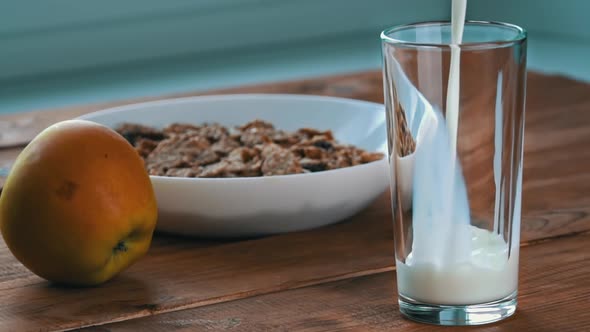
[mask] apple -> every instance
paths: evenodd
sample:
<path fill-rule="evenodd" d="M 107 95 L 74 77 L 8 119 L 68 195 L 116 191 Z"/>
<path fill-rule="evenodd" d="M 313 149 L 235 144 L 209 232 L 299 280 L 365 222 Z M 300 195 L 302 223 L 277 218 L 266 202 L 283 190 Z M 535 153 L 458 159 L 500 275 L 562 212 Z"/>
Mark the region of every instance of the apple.
<path fill-rule="evenodd" d="M 133 147 L 121 136 L 109 128 L 92 122 L 80 120 L 68 120 L 53 125 L 41 132 L 19 155 L 6 181 L 0 200 L 0 230 L 9 249 L 20 262 L 38 276 L 57 283 L 76 285 L 96 285 L 107 281 L 143 256 L 149 248 L 157 219 L 157 204 L 152 185 L 142 160 Z"/>

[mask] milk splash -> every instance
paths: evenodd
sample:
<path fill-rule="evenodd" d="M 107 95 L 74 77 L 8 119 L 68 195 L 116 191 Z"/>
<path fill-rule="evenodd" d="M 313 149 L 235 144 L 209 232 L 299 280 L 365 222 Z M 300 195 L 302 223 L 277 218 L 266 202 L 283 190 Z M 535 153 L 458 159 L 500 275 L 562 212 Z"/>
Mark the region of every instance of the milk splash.
<path fill-rule="evenodd" d="M 390 67 L 395 78 L 398 101 L 405 113 L 408 126 L 416 141 L 416 148 L 413 154 L 400 158 L 394 163 L 398 168 L 398 185 L 401 186 L 402 201 L 407 210 L 411 201 L 413 233 L 411 256 L 413 262 L 433 264 L 439 266 L 469 261 L 471 254 L 471 237 L 469 207 L 466 185 L 456 153 L 456 148 L 459 100 L 459 47 L 453 44 L 447 99 L 447 119 L 422 95 L 409 80 L 395 59 Z M 453 42 L 461 42 L 463 27 L 453 29 Z M 454 7 L 453 19 L 464 19 L 465 14 L 455 13 L 459 10 Z"/>

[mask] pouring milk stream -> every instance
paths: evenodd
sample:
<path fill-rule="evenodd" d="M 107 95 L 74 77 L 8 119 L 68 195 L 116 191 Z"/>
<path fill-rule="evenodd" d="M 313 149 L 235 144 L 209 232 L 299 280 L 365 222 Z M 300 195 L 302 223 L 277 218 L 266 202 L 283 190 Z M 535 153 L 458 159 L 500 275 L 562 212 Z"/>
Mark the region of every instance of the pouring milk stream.
<path fill-rule="evenodd" d="M 456 305 L 478 304 L 502 299 L 512 294 L 517 288 L 518 260 L 518 245 L 514 246 L 509 258 L 509 246 L 500 234 L 470 225 L 470 215 L 468 197 L 459 161 L 456 156 L 459 110 L 460 64 L 460 47 L 465 23 L 466 0 L 453 0 L 451 30 L 452 28 L 451 55 L 445 119 L 440 111 L 434 108 L 409 81 L 396 62 L 393 70 L 399 78 L 398 101 L 407 112 L 407 120 L 410 128 L 415 128 L 416 148 L 413 154 L 399 158 L 397 163 L 401 176 L 399 180 L 404 205 L 411 205 L 413 212 L 413 239 L 411 251 L 404 262 L 397 261 L 398 288 L 402 295 L 413 300 L 426 303 Z M 515 219 L 520 217 L 520 211 L 515 211 Z M 519 228 L 520 220 L 515 220 L 515 227 Z"/>

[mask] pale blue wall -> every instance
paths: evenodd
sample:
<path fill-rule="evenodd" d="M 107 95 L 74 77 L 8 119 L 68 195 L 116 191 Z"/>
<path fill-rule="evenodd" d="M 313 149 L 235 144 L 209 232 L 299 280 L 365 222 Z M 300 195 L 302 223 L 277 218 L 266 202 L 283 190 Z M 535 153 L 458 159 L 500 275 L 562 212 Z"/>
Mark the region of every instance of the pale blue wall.
<path fill-rule="evenodd" d="M 184 55 L 199 57 L 214 53 L 219 57 L 228 57 L 232 51 L 246 51 L 255 48 L 266 48 L 270 53 L 274 51 L 273 47 L 288 48 L 291 43 L 364 31 L 378 30 L 387 25 L 401 23 L 407 20 L 426 20 L 446 18 L 447 0 L 251 0 L 112 0 L 90 1 L 68 0 L 1 0 L 0 5 L 0 43 L 3 49 L 0 65 L 0 80 L 4 79 L 103 66 L 159 60 Z"/>
<path fill-rule="evenodd" d="M 0 7 L 0 113 L 39 109 L 231 86 L 380 68 L 378 31 L 390 25 L 436 19 L 449 19 L 450 0 L 200 0 L 108 0 L 98 1 L 56 0 L 3 0 Z M 507 21 L 522 25 L 530 31 L 529 65 L 532 69 L 558 73 L 590 81 L 590 67 L 587 60 L 590 50 L 590 0 L 469 0 L 468 18 Z"/>
<path fill-rule="evenodd" d="M 517 24 L 526 28 L 529 33 L 529 50 L 528 54 L 529 66 L 533 69 L 551 73 L 563 74 L 577 79 L 590 81 L 590 1 L 586 0 L 469 0 L 467 16 L 472 19 L 487 20 L 497 20 Z"/>

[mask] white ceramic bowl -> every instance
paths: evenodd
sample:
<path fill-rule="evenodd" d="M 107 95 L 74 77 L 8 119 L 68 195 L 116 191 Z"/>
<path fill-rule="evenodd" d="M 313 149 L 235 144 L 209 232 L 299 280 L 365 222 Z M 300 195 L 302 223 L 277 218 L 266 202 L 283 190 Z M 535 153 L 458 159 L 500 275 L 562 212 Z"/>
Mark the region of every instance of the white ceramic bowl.
<path fill-rule="evenodd" d="M 151 176 L 159 207 L 158 231 L 206 237 L 235 237 L 264 235 L 303 230 L 335 223 L 355 214 L 364 208 L 388 187 L 387 163 L 385 158 L 368 164 L 314 173 L 278 176 L 242 178 L 182 178 Z M 387 152 L 385 111 L 383 105 L 362 101 L 330 97 L 294 95 L 246 94 L 242 95 L 223 95 L 173 99 L 129 105 L 105 110 L 85 115 L 80 118 L 103 124 L 112 128 L 123 122 L 139 123 L 160 128 L 174 122 L 199 124 L 205 122 L 216 122 L 226 126 L 240 125 L 255 119 L 261 119 L 272 123 L 278 128 L 290 131 L 303 127 L 308 127 L 332 131 L 339 142 L 358 146 L 369 151 Z"/>

